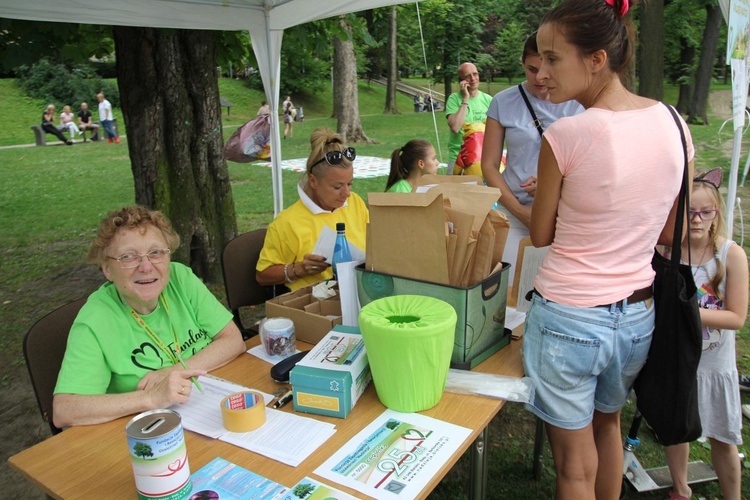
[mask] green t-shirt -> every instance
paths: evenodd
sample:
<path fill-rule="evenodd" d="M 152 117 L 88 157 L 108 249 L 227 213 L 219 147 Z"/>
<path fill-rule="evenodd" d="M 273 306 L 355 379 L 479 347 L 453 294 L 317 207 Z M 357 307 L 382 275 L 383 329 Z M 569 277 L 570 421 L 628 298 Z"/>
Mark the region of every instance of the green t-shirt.
<path fill-rule="evenodd" d="M 468 107 L 464 123 L 484 123 L 486 120 L 486 115 L 493 97 L 481 91 L 479 91 L 476 97 L 469 98 Z M 451 132 L 449 138 L 448 146 L 449 150 L 449 161 L 448 166 L 450 171 L 460 151 L 463 141 L 463 131 L 461 131 L 455 133 Z M 455 92 L 448 97 L 445 110 L 446 117 L 457 112 L 462 103 L 463 99 L 461 92 Z"/>
<path fill-rule="evenodd" d="M 140 379 L 149 372 L 173 365 L 170 357 L 159 349 L 132 316 L 129 307 L 122 302 L 113 283 L 108 282 L 92 293 L 76 318 L 70 332 L 62 365 L 54 392 L 93 395 L 109 393 L 122 393 L 134 391 Z M 176 331 L 183 359 L 187 359 L 205 347 L 232 319 L 232 315 L 187 266 L 171 262 L 169 282 L 163 293 L 169 308 L 168 316 L 161 302 L 152 313 L 140 316 L 174 353 L 174 338 L 169 320 Z"/>
<path fill-rule="evenodd" d="M 392 185 L 387 191 L 393 193 L 412 193 L 412 187 L 410 183 L 405 179 L 401 179 Z"/>

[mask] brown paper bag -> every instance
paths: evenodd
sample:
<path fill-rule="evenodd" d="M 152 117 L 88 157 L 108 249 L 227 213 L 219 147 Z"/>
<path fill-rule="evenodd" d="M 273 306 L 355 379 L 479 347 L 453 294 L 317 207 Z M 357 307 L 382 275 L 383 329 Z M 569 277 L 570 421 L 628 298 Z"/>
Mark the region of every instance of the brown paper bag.
<path fill-rule="evenodd" d="M 370 215 L 370 239 L 367 248 L 368 269 L 378 272 L 438 283 L 446 285 L 450 283 L 444 224 L 443 198 L 440 192 L 412 193 L 406 196 L 402 193 L 368 193 L 368 200 Z"/>

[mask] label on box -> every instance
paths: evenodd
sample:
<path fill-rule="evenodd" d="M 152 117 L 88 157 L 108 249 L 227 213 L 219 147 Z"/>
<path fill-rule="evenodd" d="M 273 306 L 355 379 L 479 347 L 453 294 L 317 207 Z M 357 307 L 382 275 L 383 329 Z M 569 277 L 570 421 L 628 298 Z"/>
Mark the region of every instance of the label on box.
<path fill-rule="evenodd" d="M 331 331 L 296 365 L 301 366 L 307 366 L 312 368 L 330 370 L 351 372 L 356 374 L 362 372 L 359 368 L 367 364 L 364 343 L 361 335 Z"/>

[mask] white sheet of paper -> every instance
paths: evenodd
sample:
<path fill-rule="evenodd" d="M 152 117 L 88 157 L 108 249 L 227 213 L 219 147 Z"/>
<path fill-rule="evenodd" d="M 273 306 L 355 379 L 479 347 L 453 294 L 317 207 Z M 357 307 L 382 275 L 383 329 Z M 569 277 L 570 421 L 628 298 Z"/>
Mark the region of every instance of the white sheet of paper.
<path fill-rule="evenodd" d="M 170 408 L 181 415 L 183 428 L 213 438 L 218 438 L 228 431 L 224 428 L 220 405 L 222 399 L 230 394 L 251 390 L 242 386 L 219 378 L 208 376 L 199 377 L 199 381 L 204 390 L 205 394 L 203 394 L 193 386 L 188 402 L 184 404 L 175 404 Z M 257 391 L 262 394 L 266 405 L 274 399 L 272 395 Z"/>
<path fill-rule="evenodd" d="M 313 249 L 311 253 L 315 255 L 320 255 L 325 256 L 328 263 L 331 263 L 334 251 L 336 235 L 336 232 L 327 226 L 324 226 L 320 233 Z"/>
<path fill-rule="evenodd" d="M 525 321 L 526 315 L 525 313 L 519 311 L 515 308 L 511 307 L 506 307 L 505 328 L 512 330 L 523 323 Z"/>
<path fill-rule="evenodd" d="M 524 255 L 519 283 L 517 302 L 517 310 L 524 313 L 528 311 L 530 307 L 530 302 L 526 300 L 526 294 L 534 288 L 534 280 L 550 246 L 538 248 L 531 246 L 527 246 L 524 250 Z"/>
<path fill-rule="evenodd" d="M 472 430 L 416 413 L 402 413 L 386 410 L 314 471 L 317 475 L 379 499 L 393 499 L 416 498 L 425 486 L 471 434 Z"/>
<path fill-rule="evenodd" d="M 258 345 L 251 348 L 246 351 L 247 353 L 255 356 L 273 365 L 289 357 L 300 352 L 298 348 L 294 350 L 296 351 L 285 356 L 268 355 L 265 349 L 262 345 Z"/>
<path fill-rule="evenodd" d="M 201 394 L 197 389 L 192 389 L 188 403 L 174 405 L 169 408 L 180 414 L 185 429 L 235 445 L 263 455 L 291 466 L 297 466 L 336 432 L 335 425 L 290 413 L 265 407 L 266 421 L 260 428 L 248 433 L 232 433 L 224 428 L 220 405 L 222 399 L 232 393 L 246 391 L 250 389 L 219 378 L 204 376 L 199 379 L 205 393 Z M 263 395 L 265 406 L 273 400 L 273 396 L 258 390 Z"/>
<path fill-rule="evenodd" d="M 358 316 L 361 308 L 358 297 L 357 288 L 356 266 L 364 263 L 364 260 L 356 260 L 354 261 L 341 263 L 337 264 L 339 293 L 340 297 L 342 313 L 342 324 L 346 326 L 353 326 L 358 327 Z"/>
<path fill-rule="evenodd" d="M 315 244 L 312 254 L 325 256 L 328 263 L 333 262 L 333 255 L 335 247 L 335 242 L 337 233 L 328 226 L 324 226 Z M 353 261 L 365 261 L 365 252 L 349 241 L 349 246 Z"/>
<path fill-rule="evenodd" d="M 231 444 L 258 453 L 291 466 L 296 467 L 336 432 L 335 426 L 332 424 L 297 415 L 292 413 L 266 408 L 266 422 L 259 428 L 253 431 L 245 433 L 226 432 L 218 439 Z"/>

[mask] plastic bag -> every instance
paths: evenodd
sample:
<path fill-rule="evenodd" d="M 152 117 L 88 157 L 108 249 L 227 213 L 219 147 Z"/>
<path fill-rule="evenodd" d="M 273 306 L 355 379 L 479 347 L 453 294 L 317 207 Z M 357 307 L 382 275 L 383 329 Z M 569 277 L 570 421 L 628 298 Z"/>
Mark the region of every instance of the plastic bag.
<path fill-rule="evenodd" d="M 520 378 L 487 373 L 450 369 L 446 381 L 445 388 L 446 392 L 484 396 L 515 402 L 531 403 L 534 397 L 534 385 L 532 380 L 527 377 Z"/>
<path fill-rule="evenodd" d="M 269 115 L 261 115 L 251 120 L 238 128 L 235 132 L 225 144 L 223 153 L 226 160 L 241 163 L 246 163 L 261 160 L 266 160 L 270 159 L 270 138 L 271 128 Z"/>

